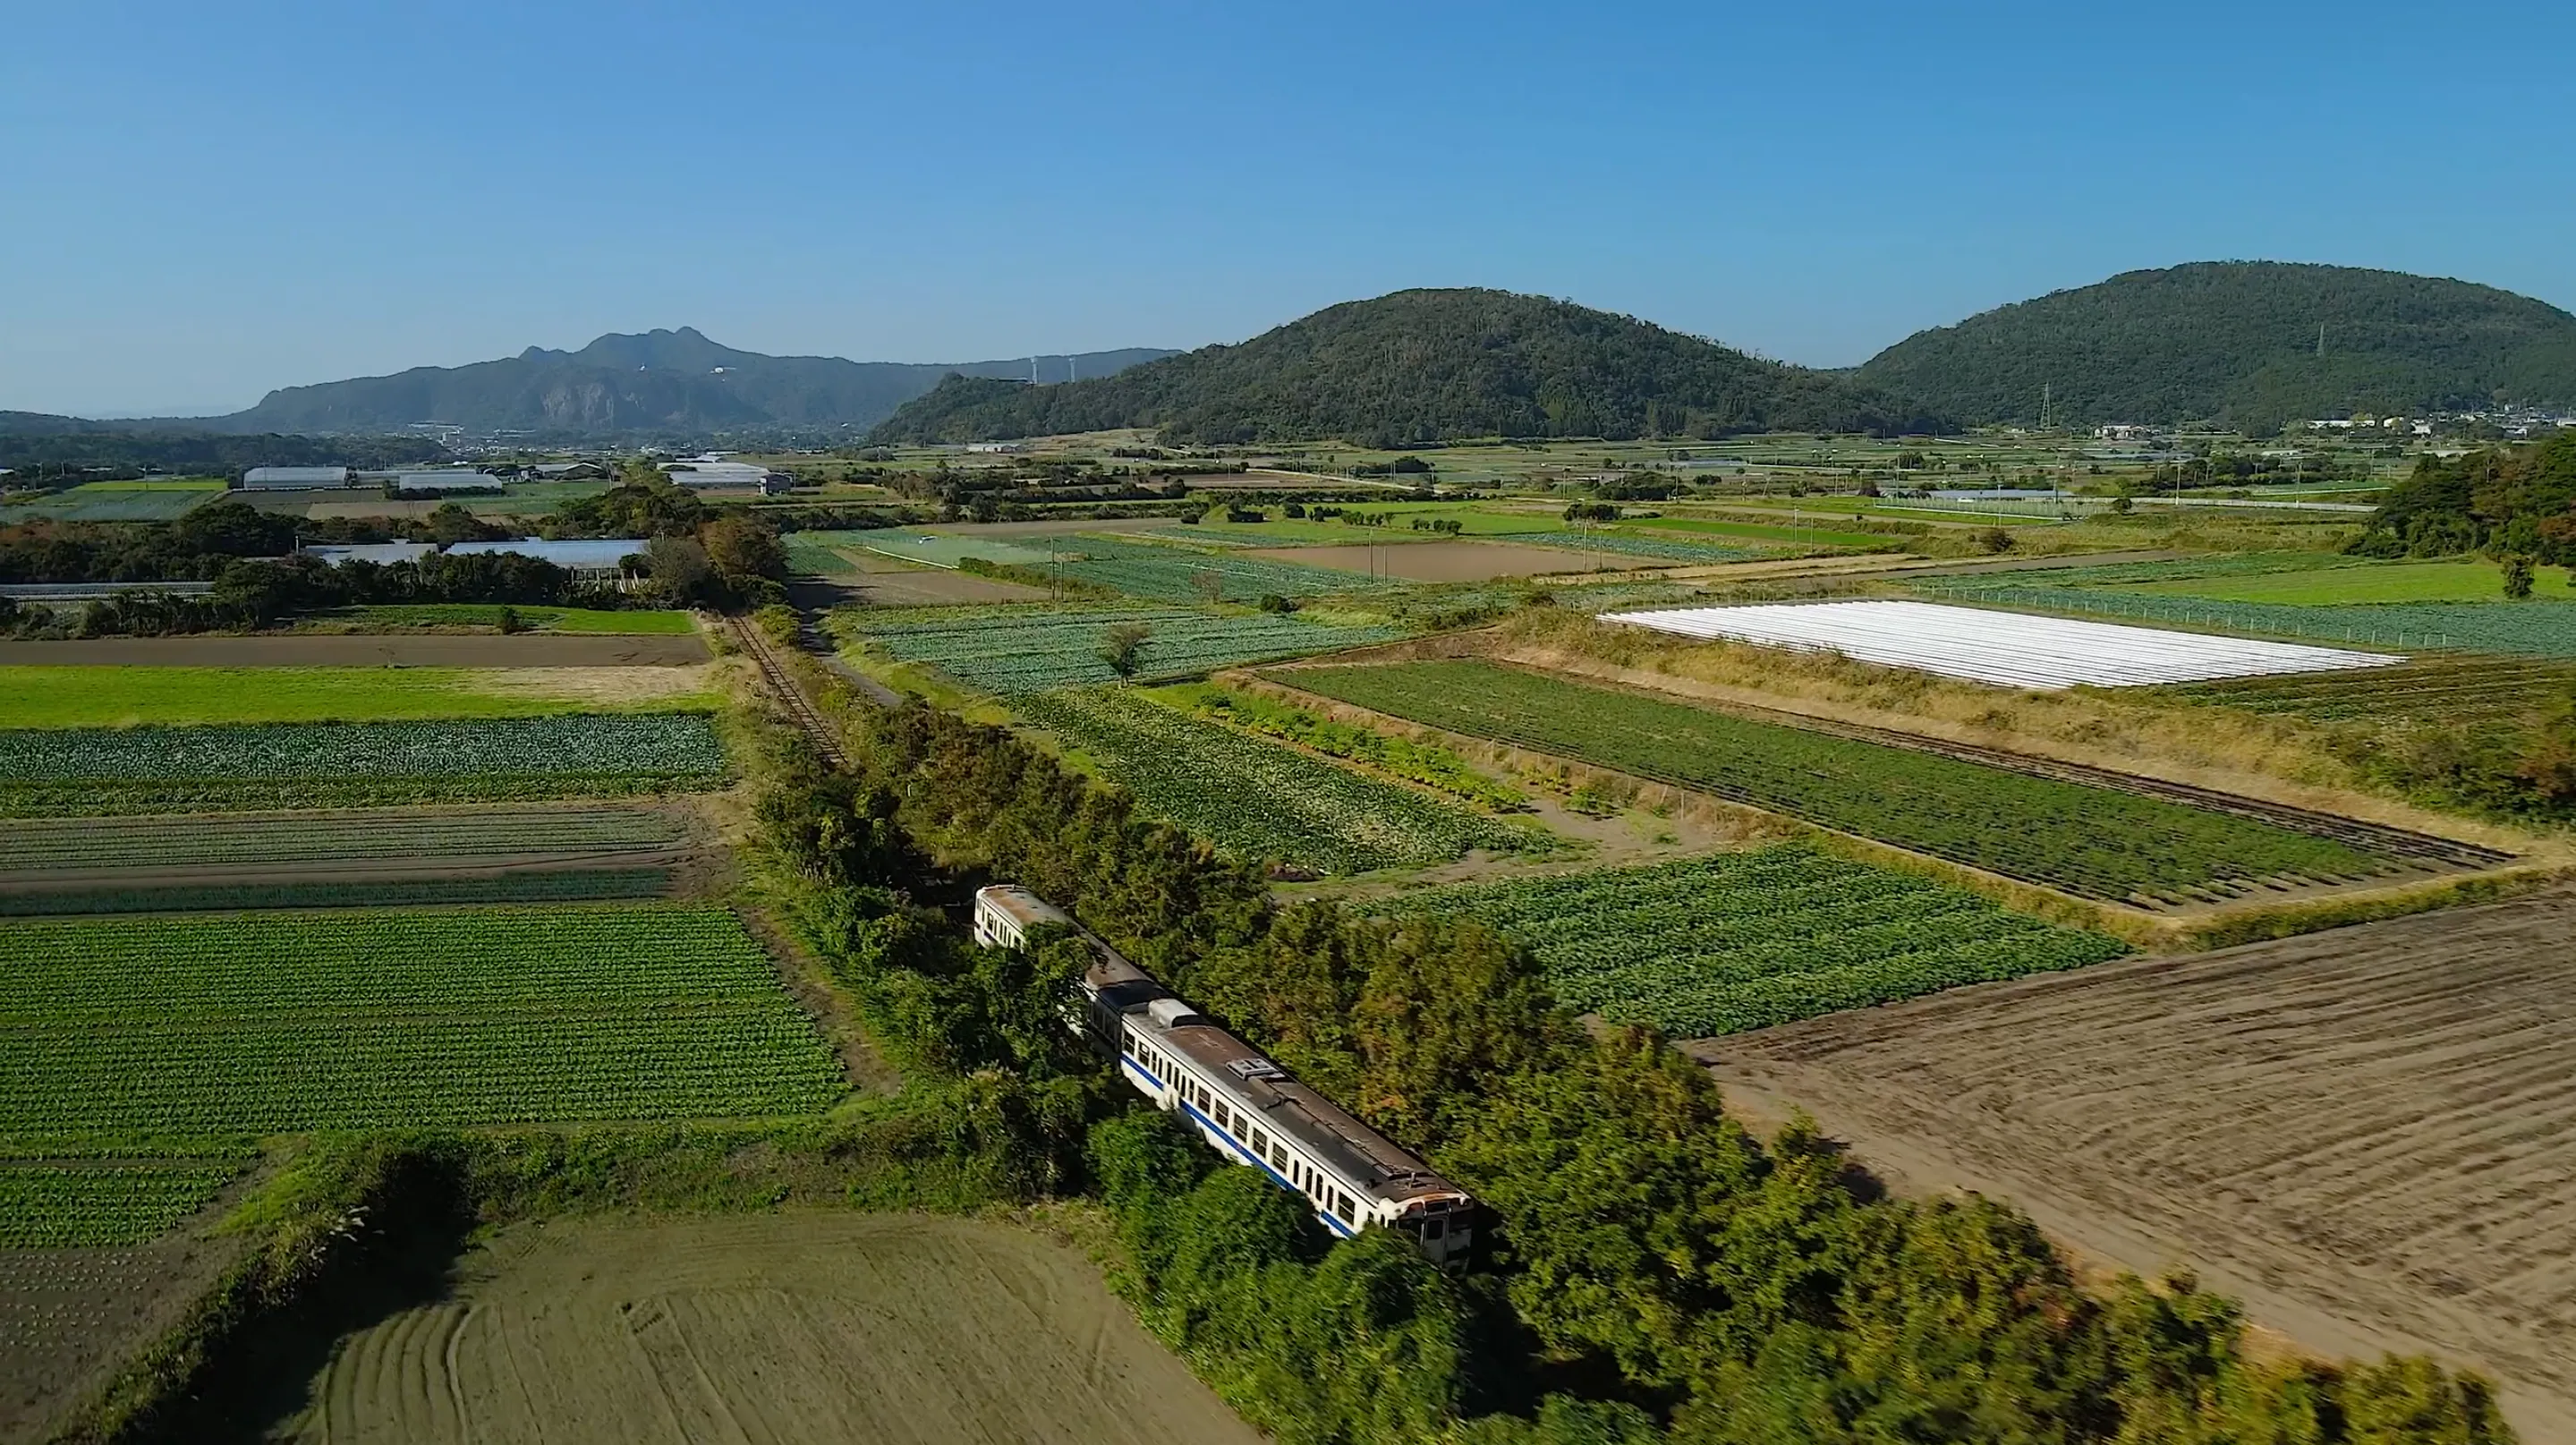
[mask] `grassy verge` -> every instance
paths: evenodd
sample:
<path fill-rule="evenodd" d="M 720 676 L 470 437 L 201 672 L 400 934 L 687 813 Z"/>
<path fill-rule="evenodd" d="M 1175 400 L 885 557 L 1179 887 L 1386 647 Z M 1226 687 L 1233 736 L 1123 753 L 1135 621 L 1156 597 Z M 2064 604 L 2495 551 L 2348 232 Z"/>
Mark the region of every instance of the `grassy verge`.
<path fill-rule="evenodd" d="M 0 666 L 0 729 L 341 721 L 402 721 L 441 718 L 521 718 L 589 712 L 703 711 L 715 701 L 701 691 L 620 702 L 573 694 L 588 669 L 563 669 L 562 694 L 548 692 L 546 678 L 521 670 L 458 668 L 295 668 Z"/>

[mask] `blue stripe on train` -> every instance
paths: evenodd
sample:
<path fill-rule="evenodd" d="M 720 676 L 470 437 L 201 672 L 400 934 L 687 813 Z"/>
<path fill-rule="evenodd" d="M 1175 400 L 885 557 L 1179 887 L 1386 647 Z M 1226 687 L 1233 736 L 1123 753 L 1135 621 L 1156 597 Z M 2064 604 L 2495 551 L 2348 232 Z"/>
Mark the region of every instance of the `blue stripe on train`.
<path fill-rule="evenodd" d="M 1184 1099 L 1178 1102 L 1179 1110 L 1217 1137 L 1246 1163 L 1258 1168 L 1279 1187 L 1303 1198 L 1305 1193 L 1278 1171 L 1265 1159 L 1251 1151 L 1214 1120 Z M 1150 1083 L 1155 1092 L 1161 1093 L 1167 1087 L 1156 1075 L 1131 1056 L 1121 1051 L 1120 1062 Z M 1330 1231 L 1343 1238 L 1353 1237 L 1357 1232 L 1319 1206 L 1314 1212 Z"/>

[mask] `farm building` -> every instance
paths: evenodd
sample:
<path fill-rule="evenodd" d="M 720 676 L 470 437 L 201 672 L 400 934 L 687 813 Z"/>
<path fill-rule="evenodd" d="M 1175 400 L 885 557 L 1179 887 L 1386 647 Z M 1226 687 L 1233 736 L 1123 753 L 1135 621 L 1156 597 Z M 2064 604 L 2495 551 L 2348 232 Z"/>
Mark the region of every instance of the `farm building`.
<path fill-rule="evenodd" d="M 241 487 L 246 490 L 308 490 L 346 487 L 351 484 L 351 469 L 338 466 L 263 466 L 247 469 Z"/>
<path fill-rule="evenodd" d="M 558 541 L 534 540 L 455 543 L 446 549 L 447 555 L 514 554 L 544 561 L 588 579 L 613 579 L 622 575 L 629 560 L 641 557 L 647 545 L 644 539 L 599 539 Z"/>
<path fill-rule="evenodd" d="M 719 490 L 749 490 L 769 494 L 785 491 L 790 483 L 786 476 L 753 464 L 724 460 L 695 459 L 666 465 L 665 472 L 675 484 L 692 489 Z"/>
<path fill-rule="evenodd" d="M 604 479 L 610 476 L 607 468 L 595 462 L 537 463 L 526 470 L 536 479 L 551 481 L 570 481 Z"/>

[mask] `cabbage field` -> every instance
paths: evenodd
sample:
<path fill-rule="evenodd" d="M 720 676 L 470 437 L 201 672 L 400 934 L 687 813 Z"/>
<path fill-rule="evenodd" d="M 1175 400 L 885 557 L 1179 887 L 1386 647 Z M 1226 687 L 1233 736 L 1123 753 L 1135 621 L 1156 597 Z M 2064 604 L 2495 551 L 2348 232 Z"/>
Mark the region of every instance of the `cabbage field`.
<path fill-rule="evenodd" d="M 391 910 L 0 922 L 0 1158 L 91 1152 L 100 1138 L 229 1140 L 273 1132 L 436 1125 L 803 1114 L 824 1110 L 844 1092 L 838 1060 L 777 982 L 774 964 L 731 912 L 709 907 L 636 904 L 412 913 Z"/>
<path fill-rule="evenodd" d="M 0 1249 L 88 1247 L 138 1243 L 165 1233 L 242 1172 L 246 1158 L 162 1160 L 0 1160 Z"/>
<path fill-rule="evenodd" d="M 27 819 L 11 824 L 6 852 L 0 852 L 0 875 L 20 871 L 232 865 L 525 855 L 611 854 L 675 847 L 687 836 L 678 820 L 648 806 L 558 805 L 539 807 L 476 807 L 436 810 L 391 809 L 270 815 L 208 815 L 182 827 L 146 818 Z"/>
<path fill-rule="evenodd" d="M 2268 885 L 2359 880 L 2397 872 L 2401 864 L 2344 843 L 2233 814 L 1768 722 L 1477 661 L 1435 661 L 1376 666 L 1299 669 L 1274 675 L 1288 685 L 1405 720 L 1498 741 L 1702 792 L 2084 897 L 2158 907 L 2238 896 Z"/>
<path fill-rule="evenodd" d="M 584 714 L 530 718 L 109 728 L 0 730 L 0 814 L 35 815 L 185 812 L 409 802 L 519 799 L 695 790 L 720 785 L 727 764 L 711 718 L 696 714 Z"/>
<path fill-rule="evenodd" d="M 1648 867 L 1415 892 L 1380 908 L 1391 915 L 1471 916 L 1532 947 L 1560 998 L 1614 1022 L 1649 1024 L 1677 1037 L 1727 1034 L 1907 998 L 1958 985 L 2083 966 L 2124 954 L 2127 946 L 2104 936 L 2060 928 L 2008 911 L 1963 890 L 1791 845 Z"/>
<path fill-rule="evenodd" d="M 1546 834 L 1500 821 L 1461 803 L 1367 776 L 1285 745 L 1185 714 L 1121 688 L 1061 691 L 1017 700 L 1014 711 L 1088 757 L 1102 772 L 1134 793 L 1145 812 L 1167 819 L 1239 856 L 1319 873 L 1346 874 L 1447 862 L 1475 848 L 1524 852 L 1549 847 Z"/>
<path fill-rule="evenodd" d="M 1393 627 L 1320 625 L 1291 615 L 1174 608 L 969 607 L 965 608 L 856 610 L 839 614 L 843 626 L 900 661 L 927 664 L 970 686 L 1006 695 L 1118 680 L 1102 651 L 1110 630 L 1122 626 L 1143 627 L 1148 633 L 1139 653 L 1138 680 L 1193 675 L 1222 667 L 1336 651 L 1395 639 L 1405 634 Z"/>

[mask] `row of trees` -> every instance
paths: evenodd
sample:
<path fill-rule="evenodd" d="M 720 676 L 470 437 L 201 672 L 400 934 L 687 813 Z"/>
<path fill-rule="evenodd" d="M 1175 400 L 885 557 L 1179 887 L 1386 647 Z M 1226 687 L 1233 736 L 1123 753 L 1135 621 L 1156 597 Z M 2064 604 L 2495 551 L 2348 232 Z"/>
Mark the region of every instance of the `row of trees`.
<path fill-rule="evenodd" d="M 2407 480 L 2391 490 L 2351 550 L 2366 556 L 2444 556 L 2483 550 L 2501 556 L 2520 556 L 2558 565 L 2576 565 L 2576 433 L 2563 433 L 2543 443 L 2507 449 L 2484 449 L 2449 458 L 2425 455 Z"/>
<path fill-rule="evenodd" d="M 1274 904 L 1258 864 L 1222 857 L 1003 732 L 913 705 L 865 714 L 853 729 L 854 776 L 810 775 L 761 804 L 765 834 L 802 885 L 802 925 L 847 972 L 880 1032 L 917 1065 L 1005 1071 L 1053 1129 L 1035 1143 L 1114 1210 L 1131 1255 L 1140 1314 L 1253 1420 L 1286 1441 L 1688 1441 L 1698 1445 L 1931 1440 L 2254 1442 L 2478 1442 L 2508 1439 L 2484 1385 L 2417 1359 L 2343 1368 L 2246 1358 L 2236 1308 L 2180 1279 L 2085 1292 L 2024 1216 L 1984 1200 L 1876 1200 L 1848 1186 L 1843 1161 L 1808 1128 L 1758 1141 L 1728 1116 L 1706 1075 L 1646 1031 L 1589 1034 L 1552 998 L 1528 952 L 1471 923 L 1375 920 L 1330 903 Z M 1048 946 L 1022 959 L 976 951 L 916 898 L 962 904 L 963 879 L 1013 878 L 1058 902 L 1192 1000 L 1476 1192 L 1495 1212 L 1488 1266 L 1463 1280 L 1440 1275 L 1388 1234 L 1332 1246 L 1294 1203 L 1243 1170 L 1225 1170 L 1161 1119 L 1123 1113 L 1091 1064 L 1068 1048 L 1058 1011 L 1080 953 Z M 1066 1121 L 1084 1119 L 1082 1157 L 1065 1157 Z"/>

